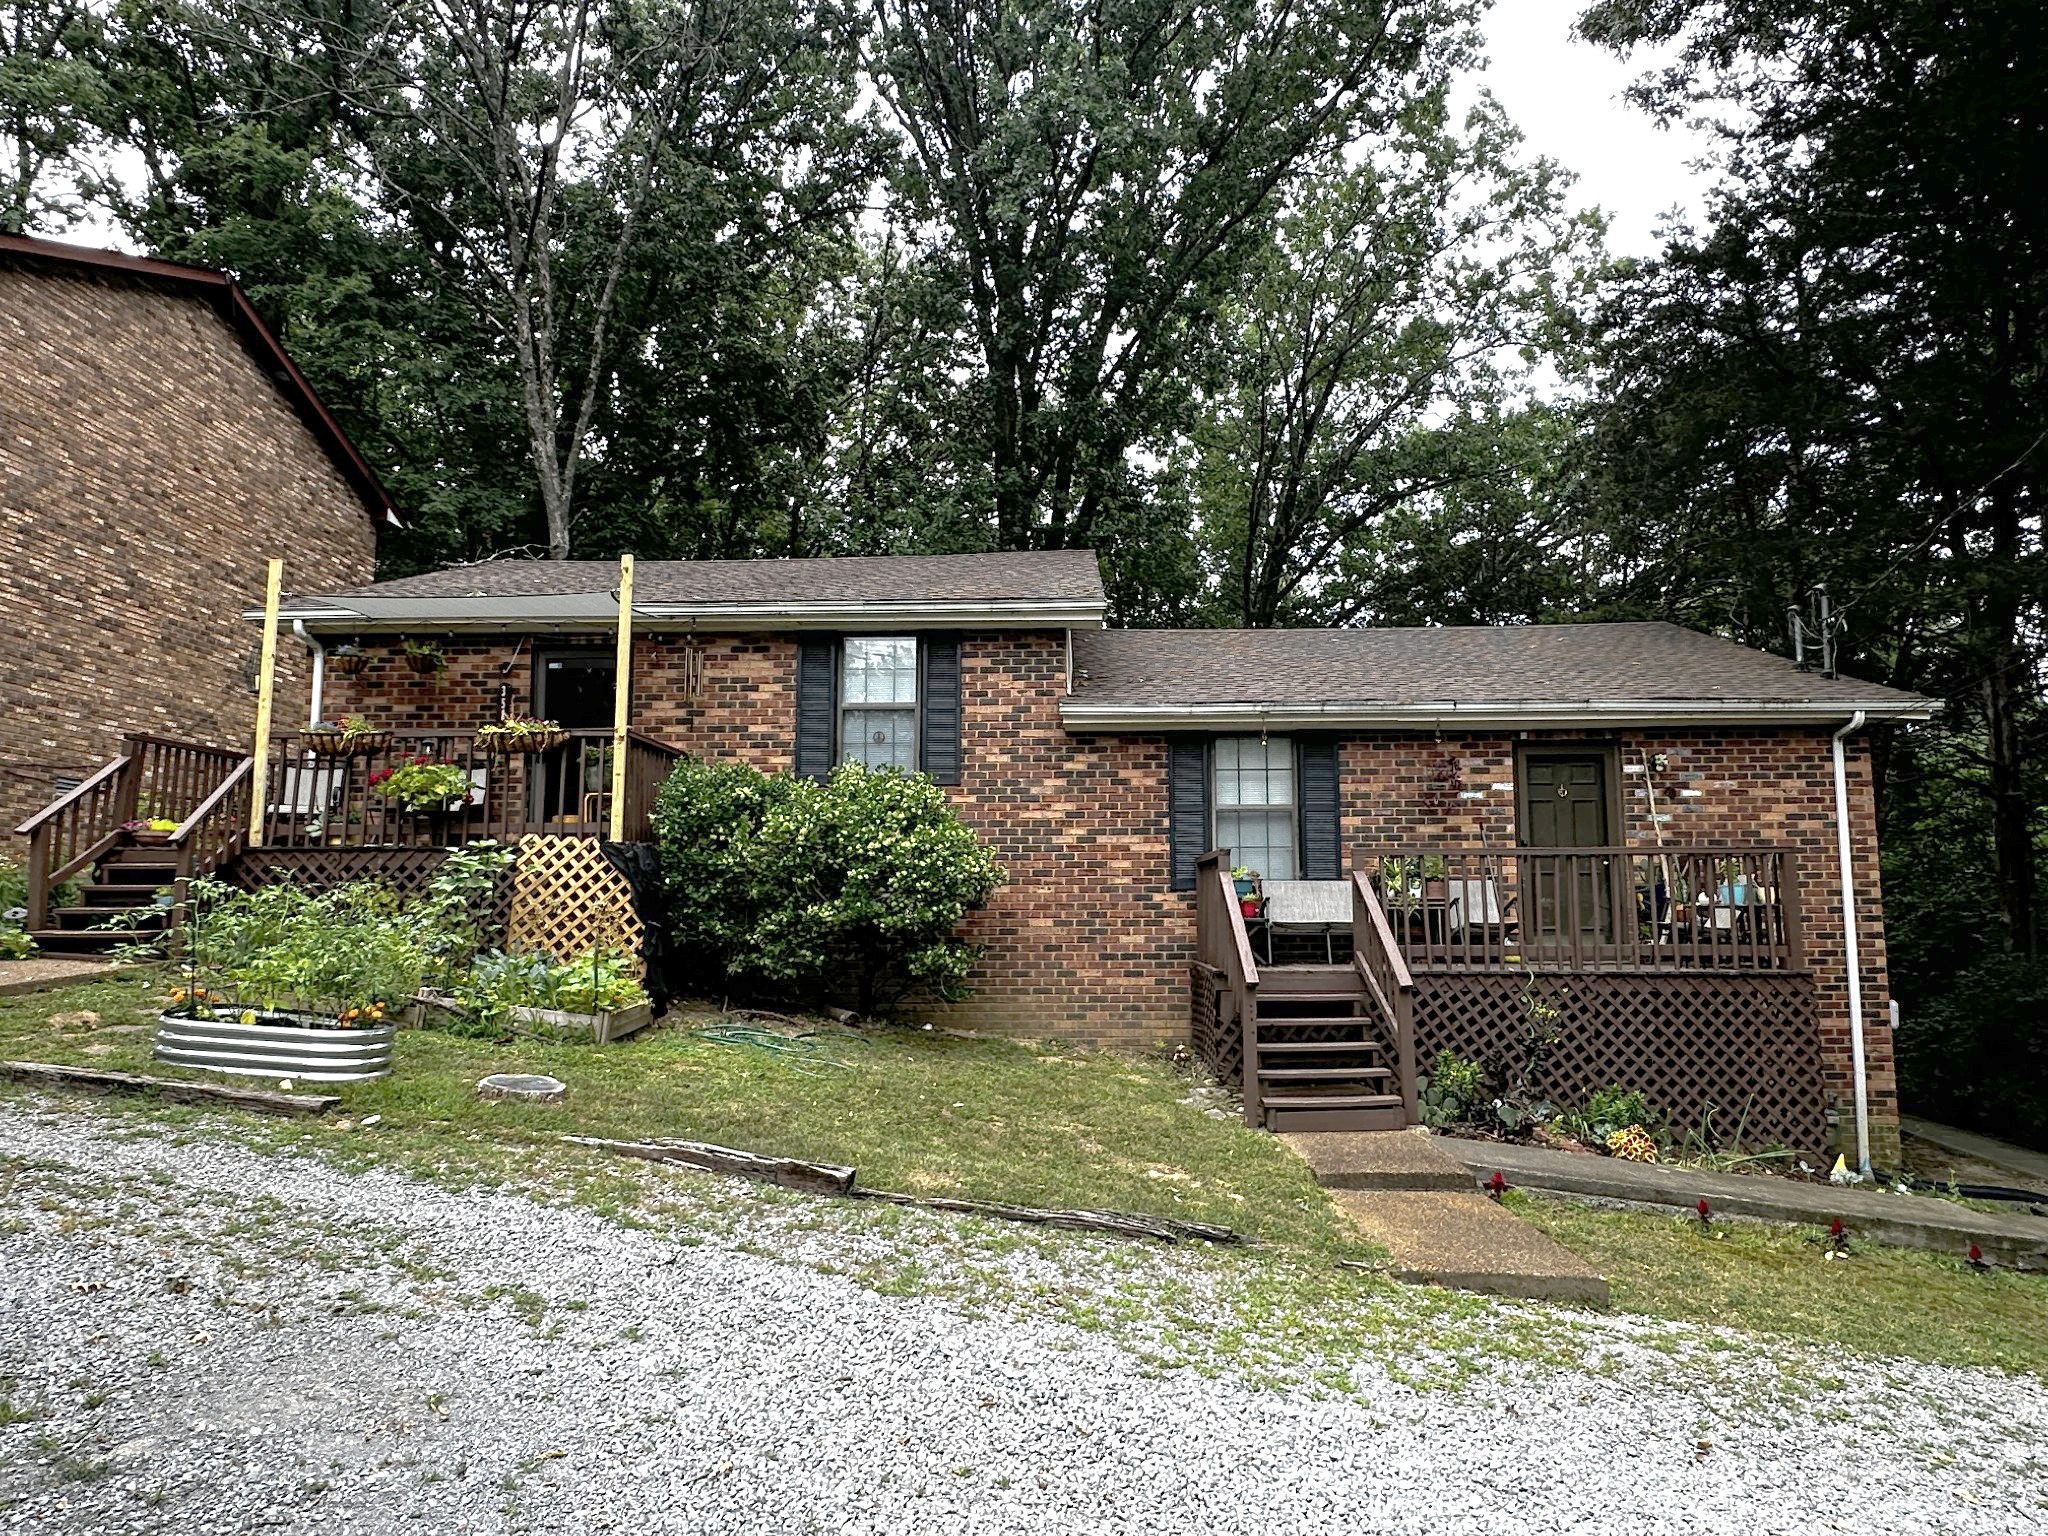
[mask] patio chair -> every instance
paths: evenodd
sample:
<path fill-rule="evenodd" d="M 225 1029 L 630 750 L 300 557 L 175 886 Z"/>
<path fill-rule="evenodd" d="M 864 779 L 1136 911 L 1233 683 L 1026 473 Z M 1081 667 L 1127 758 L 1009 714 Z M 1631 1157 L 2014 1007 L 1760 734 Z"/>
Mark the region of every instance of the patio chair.
<path fill-rule="evenodd" d="M 1268 963 L 1271 963 L 1271 938 L 1281 934 L 1304 934 L 1323 938 L 1327 963 L 1335 963 L 1334 934 L 1350 930 L 1352 918 L 1351 885 L 1346 881 L 1298 880 L 1265 880 L 1261 888 L 1265 901 L 1264 914 L 1268 937 Z"/>

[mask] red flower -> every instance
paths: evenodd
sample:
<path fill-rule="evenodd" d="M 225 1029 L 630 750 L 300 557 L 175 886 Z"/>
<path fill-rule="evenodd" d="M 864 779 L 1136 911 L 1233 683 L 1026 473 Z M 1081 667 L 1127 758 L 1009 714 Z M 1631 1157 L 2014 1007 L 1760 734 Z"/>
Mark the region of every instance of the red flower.
<path fill-rule="evenodd" d="M 1696 1206 L 1696 1212 L 1703 1225 L 1711 1223 L 1711 1215 L 1709 1203 L 1706 1197 L 1702 1196 Z"/>
<path fill-rule="evenodd" d="M 1502 1171 L 1495 1170 L 1486 1183 L 1486 1190 L 1496 1200 L 1500 1199 L 1508 1187 Z"/>

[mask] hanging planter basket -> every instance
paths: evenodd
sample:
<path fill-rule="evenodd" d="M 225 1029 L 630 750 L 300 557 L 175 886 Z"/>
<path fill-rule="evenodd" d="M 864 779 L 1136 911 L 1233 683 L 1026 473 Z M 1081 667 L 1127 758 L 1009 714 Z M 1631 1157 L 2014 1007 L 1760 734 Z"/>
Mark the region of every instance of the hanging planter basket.
<path fill-rule="evenodd" d="M 358 676 L 367 668 L 372 658 L 369 653 L 354 646 L 342 646 L 327 651 L 324 665 L 328 672 L 338 677 L 351 678 Z"/>
<path fill-rule="evenodd" d="M 390 746 L 392 732 L 388 730 L 358 731 L 350 734 L 340 729 L 313 728 L 306 731 L 302 738 L 305 747 L 318 758 L 343 759 L 369 756 L 383 751 Z"/>
<path fill-rule="evenodd" d="M 480 738 L 485 750 L 497 755 L 536 755 L 552 751 L 566 744 L 569 739 L 569 732 L 559 727 L 543 731 L 532 731 L 503 735 L 494 734 Z"/>

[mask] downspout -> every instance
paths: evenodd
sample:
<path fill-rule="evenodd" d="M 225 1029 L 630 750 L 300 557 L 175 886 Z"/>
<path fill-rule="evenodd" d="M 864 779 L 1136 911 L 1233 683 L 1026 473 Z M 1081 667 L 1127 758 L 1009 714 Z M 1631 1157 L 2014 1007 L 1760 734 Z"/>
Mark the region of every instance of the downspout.
<path fill-rule="evenodd" d="M 1854 892 L 1844 739 L 1864 726 L 1867 712 L 1858 709 L 1844 726 L 1832 735 L 1832 757 L 1839 868 L 1847 973 L 1858 1168 L 1866 1177 L 1871 1175 L 1864 1026 L 1856 904 Z"/>
<path fill-rule="evenodd" d="M 293 619 L 292 631 L 311 653 L 312 659 L 308 725 L 318 724 L 323 719 L 324 675 L 325 651 L 323 644 L 306 629 L 303 619 Z"/>

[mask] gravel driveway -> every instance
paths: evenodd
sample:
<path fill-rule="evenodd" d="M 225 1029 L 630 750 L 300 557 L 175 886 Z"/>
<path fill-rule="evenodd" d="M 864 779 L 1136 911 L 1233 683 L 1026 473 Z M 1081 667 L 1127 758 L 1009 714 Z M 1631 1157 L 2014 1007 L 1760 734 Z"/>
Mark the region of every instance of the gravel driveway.
<path fill-rule="evenodd" d="M 140 1136 L 89 1111 L 14 1100 L 0 1109 L 0 1530 L 119 1532 L 1138 1532 L 2038 1532 L 2048 1494 L 2048 1400 L 2039 1381 L 1908 1365 L 1856 1370 L 1793 1413 L 1761 1388 L 1749 1413 L 1631 1367 L 1671 1356 L 1643 1326 L 1587 1322 L 1608 1334 L 1599 1370 L 1503 1366 L 1458 1393 L 1402 1387 L 1371 1358 L 1356 1362 L 1353 1394 L 1247 1385 L 1228 1373 L 1154 1369 L 1107 1337 L 1036 1319 L 968 1316 L 933 1298 L 879 1295 L 819 1266 L 853 1267 L 873 1235 L 822 1228 L 797 1262 L 747 1250 L 787 1238 L 744 1217 L 682 1240 L 508 1194 L 461 1195 L 385 1173 L 350 1174 L 201 1137 Z M 1752 1346 L 1720 1345 L 1765 1379 L 1783 1363 Z"/>

